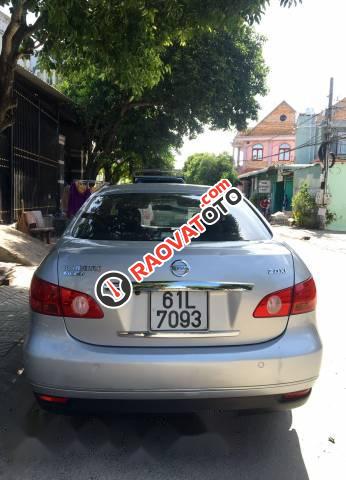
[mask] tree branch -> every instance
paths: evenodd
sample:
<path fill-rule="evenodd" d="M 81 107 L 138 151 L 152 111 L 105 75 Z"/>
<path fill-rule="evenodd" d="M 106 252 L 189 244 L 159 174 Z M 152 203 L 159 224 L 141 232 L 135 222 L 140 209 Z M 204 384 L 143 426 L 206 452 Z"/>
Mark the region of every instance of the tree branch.
<path fill-rule="evenodd" d="M 151 107 L 155 107 L 156 105 L 155 103 L 147 101 L 142 101 L 140 102 L 131 102 L 130 104 L 130 108 L 128 109 L 138 108 Z"/>

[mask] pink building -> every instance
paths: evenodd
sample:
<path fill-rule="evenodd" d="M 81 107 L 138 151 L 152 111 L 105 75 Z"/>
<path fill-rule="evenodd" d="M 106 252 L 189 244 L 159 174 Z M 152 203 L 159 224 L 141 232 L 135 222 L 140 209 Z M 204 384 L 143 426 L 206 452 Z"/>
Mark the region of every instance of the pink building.
<path fill-rule="evenodd" d="M 287 102 L 283 101 L 268 115 L 254 127 L 245 131 L 238 133 L 234 139 L 233 143 L 235 164 L 239 173 L 244 173 L 265 168 L 273 164 L 290 164 L 295 162 L 295 142 L 296 112 Z"/>

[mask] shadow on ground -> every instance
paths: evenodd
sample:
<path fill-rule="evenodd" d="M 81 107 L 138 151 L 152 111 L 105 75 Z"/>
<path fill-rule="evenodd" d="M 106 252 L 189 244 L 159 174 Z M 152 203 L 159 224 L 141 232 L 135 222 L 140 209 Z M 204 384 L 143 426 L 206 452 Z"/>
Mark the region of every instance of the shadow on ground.
<path fill-rule="evenodd" d="M 198 414 L 145 415 L 141 414 L 66 417 L 43 412 L 37 406 L 25 381 L 20 381 L 17 389 L 19 396 L 11 392 L 12 400 L 0 415 L 3 426 L 0 443 L 1 450 L 0 477 L 7 480 L 20 478 L 40 480 L 44 478 L 96 480 L 121 479 L 232 479 L 295 479 L 304 480 L 308 479 L 296 431 L 291 429 L 292 416 L 290 412 L 255 414 L 209 411 Z"/>

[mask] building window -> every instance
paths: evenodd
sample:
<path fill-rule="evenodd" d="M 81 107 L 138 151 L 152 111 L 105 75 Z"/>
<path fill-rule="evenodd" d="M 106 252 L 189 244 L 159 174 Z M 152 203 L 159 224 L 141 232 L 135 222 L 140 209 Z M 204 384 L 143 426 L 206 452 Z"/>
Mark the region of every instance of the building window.
<path fill-rule="evenodd" d="M 290 159 L 290 145 L 286 144 L 281 144 L 279 150 L 279 160 L 282 161 L 289 161 Z"/>
<path fill-rule="evenodd" d="M 257 144 L 253 146 L 252 151 L 252 160 L 262 160 L 263 158 L 263 145 L 259 144 Z"/>

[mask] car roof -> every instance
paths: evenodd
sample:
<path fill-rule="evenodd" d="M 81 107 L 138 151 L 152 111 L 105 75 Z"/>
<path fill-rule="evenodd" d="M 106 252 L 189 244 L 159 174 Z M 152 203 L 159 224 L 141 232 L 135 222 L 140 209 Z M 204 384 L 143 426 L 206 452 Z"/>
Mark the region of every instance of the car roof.
<path fill-rule="evenodd" d="M 135 184 L 127 184 L 110 186 L 102 188 L 101 194 L 110 194 L 133 193 L 147 193 L 184 194 L 201 195 L 210 187 L 203 185 L 182 184 L 178 183 L 137 183 Z"/>

